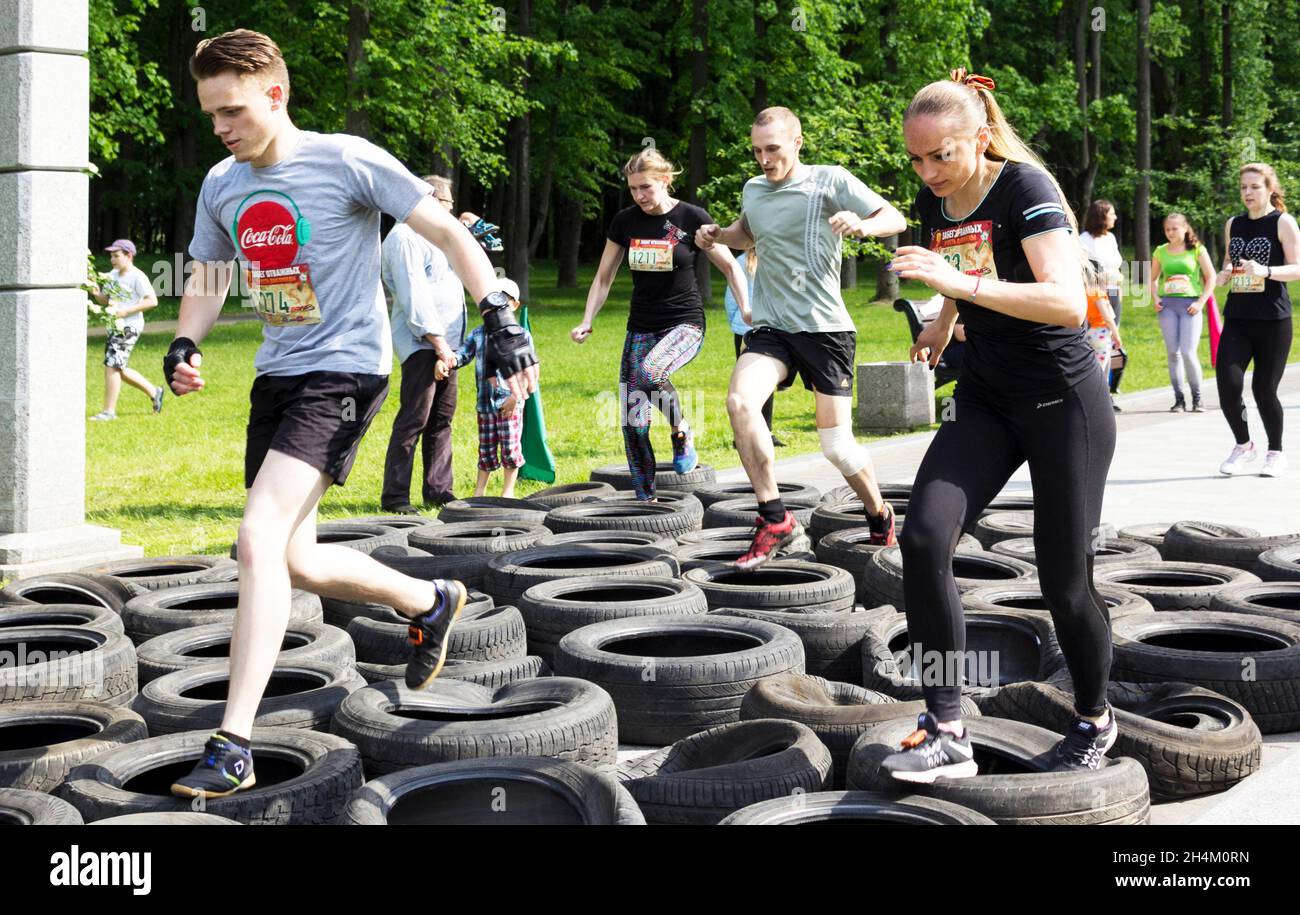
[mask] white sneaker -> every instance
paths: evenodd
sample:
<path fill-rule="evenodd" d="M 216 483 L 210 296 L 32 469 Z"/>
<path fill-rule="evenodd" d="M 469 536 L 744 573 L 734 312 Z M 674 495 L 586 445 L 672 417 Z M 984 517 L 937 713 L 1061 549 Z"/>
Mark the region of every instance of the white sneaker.
<path fill-rule="evenodd" d="M 1279 477 L 1285 474 L 1287 463 L 1286 455 L 1281 451 L 1268 451 L 1266 454 L 1265 465 L 1260 472 L 1260 476 L 1273 477 Z"/>
<path fill-rule="evenodd" d="M 101 411 L 101 412 L 90 417 L 90 420 L 95 421 L 105 421 L 114 420 L 116 417 L 115 413 L 111 413 L 106 411 Z"/>
<path fill-rule="evenodd" d="M 1239 473 L 1243 465 L 1256 460 L 1258 455 L 1253 442 L 1249 442 L 1245 445 L 1235 445 L 1227 460 L 1222 463 L 1219 469 L 1220 473 L 1229 476 Z"/>

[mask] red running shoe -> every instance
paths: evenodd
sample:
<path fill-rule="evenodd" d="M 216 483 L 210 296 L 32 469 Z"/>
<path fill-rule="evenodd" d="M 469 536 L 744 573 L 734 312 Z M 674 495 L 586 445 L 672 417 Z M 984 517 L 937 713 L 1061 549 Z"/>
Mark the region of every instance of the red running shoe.
<path fill-rule="evenodd" d="M 787 510 L 782 520 L 776 523 L 767 523 L 760 517 L 756 522 L 757 529 L 748 551 L 737 560 L 735 567 L 741 571 L 751 571 L 778 555 L 779 551 L 804 534 L 802 527 L 791 512 Z"/>
<path fill-rule="evenodd" d="M 884 520 L 881 531 L 877 532 L 876 528 L 873 524 L 869 527 L 871 531 L 868 541 L 869 545 L 877 545 L 887 547 L 896 545 L 895 526 L 895 515 L 892 507 L 887 500 L 884 504 Z M 867 517 L 870 525 L 871 517 Z"/>

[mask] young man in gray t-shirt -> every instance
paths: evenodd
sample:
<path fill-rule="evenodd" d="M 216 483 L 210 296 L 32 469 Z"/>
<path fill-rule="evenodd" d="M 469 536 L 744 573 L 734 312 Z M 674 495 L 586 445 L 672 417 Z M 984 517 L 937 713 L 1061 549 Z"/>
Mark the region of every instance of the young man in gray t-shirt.
<path fill-rule="evenodd" d="M 182 300 L 178 332 L 164 363 L 168 386 L 179 396 L 204 388 L 198 343 L 214 325 L 230 286 L 229 262 L 237 258 L 265 332 L 255 362 L 245 462 L 246 507 L 238 534 L 239 600 L 230 653 L 230 683 L 221 728 L 211 736 L 194 770 L 171 786 L 174 794 L 192 797 L 221 797 L 255 784 L 249 743 L 258 707 L 287 629 L 290 585 L 335 599 L 386 604 L 409 618 L 413 654 L 405 676 L 410 688 L 422 688 L 438 675 L 445 659 L 449 629 L 466 600 L 461 582 L 410 578 L 347 546 L 316 543 L 316 509 L 326 488 L 345 481 L 361 437 L 385 398 L 392 357 L 387 310 L 380 284 L 379 218 L 382 210 L 442 249 L 479 305 L 487 332 L 487 355 L 522 401 L 536 386 L 536 359 L 496 283 L 489 261 L 464 227 L 429 195 L 430 189 L 387 153 L 361 138 L 300 131 L 288 117 L 289 77 L 278 47 L 265 34 L 240 29 L 199 43 L 190 62 L 200 104 L 232 156 L 210 169 L 200 192 L 191 256 L 197 261 Z"/>
<path fill-rule="evenodd" d="M 893 544 L 893 515 L 874 478 L 870 456 L 853 438 L 851 419 L 856 333 L 840 292 L 842 236 L 883 237 L 903 232 L 907 222 L 897 210 L 841 166 L 806 166 L 798 160 L 803 141 L 799 120 L 789 109 L 777 107 L 760 111 L 751 130 L 752 152 L 765 173 L 748 181 L 743 189 L 741 217 L 729 227 L 705 226 L 697 230 L 697 245 L 705 250 L 719 243 L 735 249 L 755 248 L 758 258 L 752 302 L 753 323 L 732 375 L 727 403 L 738 451 L 760 506 L 757 530 L 750 548 L 736 563 L 741 570 L 755 569 L 803 535 L 802 528 L 781 502 L 774 475 L 772 442 L 760 411 L 776 388 L 788 388 L 798 373 L 815 397 L 816 420 L 822 451 L 863 501 L 874 544 Z"/>

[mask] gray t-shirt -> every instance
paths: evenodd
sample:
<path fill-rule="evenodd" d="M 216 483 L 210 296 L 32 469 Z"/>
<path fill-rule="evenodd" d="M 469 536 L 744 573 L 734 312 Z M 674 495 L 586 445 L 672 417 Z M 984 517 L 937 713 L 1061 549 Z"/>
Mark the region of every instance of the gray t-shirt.
<path fill-rule="evenodd" d="M 155 293 L 146 274 L 133 264 L 123 271 L 111 270 L 109 276 L 116 285 L 109 295 L 110 305 L 118 307 L 135 307 L 147 296 Z M 138 333 L 143 331 L 145 325 L 144 312 L 136 312 L 122 319 L 125 328 L 133 329 Z"/>
<path fill-rule="evenodd" d="M 382 245 L 381 279 L 392 297 L 391 318 L 393 346 L 399 362 L 403 363 L 419 349 L 433 349 L 433 345 L 423 338 L 427 334 L 442 336 L 447 346 L 454 351 L 463 341 L 467 321 L 463 287 L 444 253 L 406 225 L 400 223 L 391 230 Z"/>
<path fill-rule="evenodd" d="M 392 355 L 388 316 L 380 279 L 380 211 L 401 223 L 432 189 L 389 154 L 363 138 L 303 131 L 298 146 L 283 160 L 262 169 L 229 158 L 215 165 L 205 178 L 200 193 L 190 256 L 202 262 L 226 262 L 238 256 L 253 305 L 264 322 L 263 341 L 254 360 L 257 374 L 298 375 L 318 370 L 387 375 L 391 371 Z"/>
<path fill-rule="evenodd" d="M 868 217 L 884 206 L 886 201 L 841 166 L 800 165 L 793 176 L 777 184 L 760 175 L 747 181 L 742 192 L 742 214 L 760 257 L 753 285 L 752 313 L 755 327 L 766 326 L 789 332 L 820 332 L 851 331 L 856 329 L 839 292 L 842 240 L 831 231 L 829 217 L 842 210 L 849 210 L 861 217 Z"/>

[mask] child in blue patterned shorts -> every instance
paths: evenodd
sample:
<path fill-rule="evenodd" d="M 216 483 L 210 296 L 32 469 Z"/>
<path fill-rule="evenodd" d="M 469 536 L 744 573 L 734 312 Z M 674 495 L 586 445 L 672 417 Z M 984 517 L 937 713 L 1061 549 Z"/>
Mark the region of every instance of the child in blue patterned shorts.
<path fill-rule="evenodd" d="M 503 497 L 512 498 L 519 468 L 524 462 L 521 448 L 523 407 L 510 393 L 500 372 L 486 375 L 483 359 L 484 335 L 481 325 L 469 333 L 460 348 L 455 351 L 455 368 L 460 368 L 479 357 L 475 365 L 477 393 L 476 400 L 479 446 L 478 474 L 474 496 L 485 496 L 491 473 L 499 467 L 504 467 Z M 518 285 L 509 279 L 502 279 L 500 288 L 509 295 L 512 312 L 520 306 Z M 451 369 L 440 360 L 435 364 L 435 380 L 443 380 Z M 525 330 L 529 344 L 533 342 L 531 335 Z"/>

